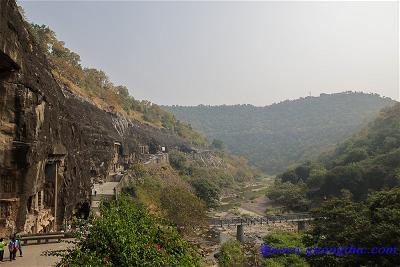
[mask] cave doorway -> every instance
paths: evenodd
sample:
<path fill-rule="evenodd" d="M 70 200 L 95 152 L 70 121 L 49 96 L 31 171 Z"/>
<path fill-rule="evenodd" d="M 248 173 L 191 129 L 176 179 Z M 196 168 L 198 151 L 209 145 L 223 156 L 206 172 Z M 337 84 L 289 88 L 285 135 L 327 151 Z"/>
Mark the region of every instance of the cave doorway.
<path fill-rule="evenodd" d="M 45 168 L 45 186 L 44 203 L 46 208 L 54 208 L 54 204 L 55 184 L 57 172 L 57 165 L 55 161 L 50 161 L 46 163 Z"/>
<path fill-rule="evenodd" d="M 159 148 L 158 144 L 152 143 L 150 143 L 148 149 L 149 153 L 152 154 L 156 154 L 158 151 L 158 146 Z"/>
<path fill-rule="evenodd" d="M 52 210 L 54 218 L 54 223 L 52 227 L 55 232 L 58 226 L 57 222 L 59 221 L 59 201 L 58 203 L 59 180 L 63 177 L 59 177 L 63 170 L 63 162 L 62 157 L 53 156 L 50 158 L 48 158 L 44 169 L 45 181 L 45 186 L 44 190 L 43 195 L 44 208 L 47 208 Z"/>
<path fill-rule="evenodd" d="M 79 218 L 87 220 L 89 218 L 90 210 L 90 204 L 88 202 L 84 202 L 84 203 L 80 205 L 80 206 L 75 214 L 77 218 Z"/>

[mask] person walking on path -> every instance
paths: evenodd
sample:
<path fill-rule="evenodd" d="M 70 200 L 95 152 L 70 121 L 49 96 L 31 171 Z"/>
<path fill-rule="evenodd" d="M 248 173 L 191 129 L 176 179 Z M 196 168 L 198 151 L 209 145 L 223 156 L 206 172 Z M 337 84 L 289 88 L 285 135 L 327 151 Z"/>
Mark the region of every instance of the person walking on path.
<path fill-rule="evenodd" d="M 16 235 L 15 233 L 15 238 L 17 243 L 20 256 L 21 258 L 22 256 L 22 244 L 21 235 L 17 233 Z"/>
<path fill-rule="evenodd" d="M 17 245 L 14 235 L 9 242 L 8 246 L 10 254 L 10 261 L 15 260 L 16 260 Z"/>
<path fill-rule="evenodd" d="M 0 238 L 0 262 L 2 262 L 4 257 L 4 250 L 6 246 L 6 244 L 3 239 L 4 238 Z"/>

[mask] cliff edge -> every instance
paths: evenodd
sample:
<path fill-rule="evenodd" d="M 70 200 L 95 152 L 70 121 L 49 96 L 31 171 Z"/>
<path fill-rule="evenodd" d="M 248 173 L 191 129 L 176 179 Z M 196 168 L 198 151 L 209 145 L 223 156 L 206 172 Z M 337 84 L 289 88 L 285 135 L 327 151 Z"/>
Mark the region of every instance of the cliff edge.
<path fill-rule="evenodd" d="M 164 129 L 160 129 L 102 110 L 83 99 L 64 86 L 60 86 L 53 76 L 45 55 L 36 44 L 23 19 L 14 0 L 0 1 L 0 237 L 15 231 L 30 233 L 60 229 L 64 222 L 85 203 L 89 201 L 92 184 L 94 180 L 104 180 L 115 168 L 116 163 L 128 163 L 140 154 L 144 145 L 154 151 L 160 146 L 169 147 L 189 148 L 184 140 Z"/>

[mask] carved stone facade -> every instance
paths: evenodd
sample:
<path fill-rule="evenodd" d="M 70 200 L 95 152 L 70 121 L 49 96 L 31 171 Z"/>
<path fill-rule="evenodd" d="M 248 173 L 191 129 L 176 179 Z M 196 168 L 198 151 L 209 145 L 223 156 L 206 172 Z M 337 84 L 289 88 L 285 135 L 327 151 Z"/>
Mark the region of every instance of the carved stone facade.
<path fill-rule="evenodd" d="M 123 163 L 131 161 L 140 152 L 138 148 L 139 144 L 148 144 L 154 147 L 159 145 L 188 147 L 181 139 L 164 129 L 157 129 L 102 110 L 73 93 L 67 86 L 56 81 L 44 55 L 36 45 L 21 16 L 14 0 L 0 0 L 0 212 L 0 235 L 7 235 L 14 231 L 21 231 L 29 233 L 58 230 L 62 227 L 64 220 L 70 218 L 79 208 L 81 204 L 90 202 L 91 183 L 97 179 L 106 179 L 111 170 L 118 171 Z"/>
<path fill-rule="evenodd" d="M 9 198 L 7 199 L 0 199 L 0 236 L 4 237 L 9 235 L 10 233 L 16 229 L 16 212 L 18 208 L 19 204 L 18 198 Z"/>

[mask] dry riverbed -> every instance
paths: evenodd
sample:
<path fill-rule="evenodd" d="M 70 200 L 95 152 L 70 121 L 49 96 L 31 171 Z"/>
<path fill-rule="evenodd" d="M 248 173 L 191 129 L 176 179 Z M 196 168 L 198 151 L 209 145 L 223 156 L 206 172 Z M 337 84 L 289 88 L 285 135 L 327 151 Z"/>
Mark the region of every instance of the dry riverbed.
<path fill-rule="evenodd" d="M 267 208 L 272 209 L 278 208 L 265 196 L 267 189 L 273 184 L 273 178 L 267 177 L 257 182 L 246 185 L 239 190 L 227 193 L 221 198 L 220 207 L 209 213 L 210 217 L 227 218 L 242 216 L 264 216 Z M 213 256 L 219 249 L 221 244 L 227 240 L 236 238 L 236 226 L 225 226 L 223 227 L 214 228 L 215 233 L 214 236 L 208 236 L 209 240 L 213 239 L 213 242 L 210 242 L 202 248 L 205 255 L 204 260 L 207 266 L 215 266 L 216 262 Z M 252 242 L 262 244 L 262 238 L 270 232 L 275 230 L 296 231 L 298 226 L 294 223 L 277 223 L 279 222 L 260 225 L 246 225 L 244 229 L 245 239 Z"/>

